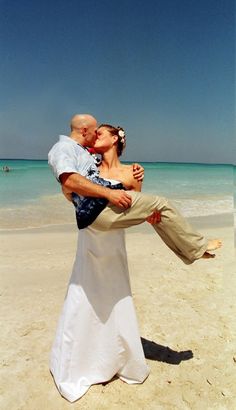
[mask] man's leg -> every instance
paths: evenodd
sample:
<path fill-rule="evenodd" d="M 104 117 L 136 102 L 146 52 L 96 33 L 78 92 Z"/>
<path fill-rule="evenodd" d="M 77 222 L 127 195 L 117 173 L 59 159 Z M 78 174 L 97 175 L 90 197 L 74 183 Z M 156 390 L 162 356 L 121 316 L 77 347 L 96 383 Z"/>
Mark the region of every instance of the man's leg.
<path fill-rule="evenodd" d="M 202 257 L 207 248 L 207 242 L 205 238 L 193 229 L 186 219 L 182 217 L 178 211 L 170 204 L 166 198 L 157 196 L 144 194 L 139 192 L 129 191 L 128 192 L 132 197 L 132 204 L 130 208 L 125 211 L 110 204 L 105 208 L 92 224 L 95 229 L 104 230 L 126 228 L 143 223 L 150 214 L 155 210 L 161 211 L 161 222 L 153 225 L 155 230 L 170 249 L 187 264 L 189 264 Z"/>

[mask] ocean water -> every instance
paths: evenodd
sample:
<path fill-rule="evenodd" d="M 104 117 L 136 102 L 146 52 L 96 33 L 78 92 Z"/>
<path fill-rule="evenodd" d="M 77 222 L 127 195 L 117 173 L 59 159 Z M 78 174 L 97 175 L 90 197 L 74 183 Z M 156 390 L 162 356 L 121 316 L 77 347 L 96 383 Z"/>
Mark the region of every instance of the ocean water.
<path fill-rule="evenodd" d="M 74 223 L 74 213 L 73 206 L 65 200 L 60 190 L 60 186 L 54 177 L 46 161 L 28 160 L 0 160 L 0 229 L 21 228 L 54 224 Z M 142 163 L 145 169 L 145 175 L 143 191 L 149 193 L 155 193 L 170 198 L 172 201 L 185 216 L 199 216 L 234 213 L 234 199 L 236 195 L 236 167 L 229 165 L 178 164 L 174 163 Z M 4 165 L 10 167 L 10 172 L 3 172 Z"/>

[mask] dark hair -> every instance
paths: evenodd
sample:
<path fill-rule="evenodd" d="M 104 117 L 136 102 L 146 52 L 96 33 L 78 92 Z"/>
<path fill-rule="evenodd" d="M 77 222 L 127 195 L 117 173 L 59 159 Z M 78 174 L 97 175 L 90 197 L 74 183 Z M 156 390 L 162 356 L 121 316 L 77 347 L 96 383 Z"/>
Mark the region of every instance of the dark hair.
<path fill-rule="evenodd" d="M 109 124 L 102 124 L 97 128 L 105 128 L 112 134 L 110 135 L 114 135 L 118 136 L 117 145 L 117 153 L 118 157 L 122 155 L 124 148 L 125 150 L 126 144 L 126 138 L 124 129 L 121 127 L 115 127 Z M 123 134 L 123 135 L 119 135 L 119 131 L 121 131 L 121 134 Z"/>

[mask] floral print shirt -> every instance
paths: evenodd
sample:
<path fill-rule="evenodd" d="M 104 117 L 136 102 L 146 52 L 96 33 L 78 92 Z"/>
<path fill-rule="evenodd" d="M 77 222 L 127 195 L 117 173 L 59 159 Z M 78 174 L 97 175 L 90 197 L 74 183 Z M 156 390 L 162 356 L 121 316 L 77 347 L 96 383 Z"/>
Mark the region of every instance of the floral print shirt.
<path fill-rule="evenodd" d="M 58 142 L 50 149 L 48 156 L 48 161 L 56 178 L 60 182 L 59 176 L 64 173 L 78 173 L 95 183 L 113 189 L 125 189 L 121 183 L 113 184 L 111 182 L 99 177 L 99 171 L 95 163 L 94 157 L 88 152 L 88 150 L 69 137 L 61 135 Z M 78 228 L 82 229 L 88 226 L 93 222 L 108 203 L 107 199 L 82 196 L 76 193 L 72 193 L 72 200 L 75 207 L 77 224 Z"/>

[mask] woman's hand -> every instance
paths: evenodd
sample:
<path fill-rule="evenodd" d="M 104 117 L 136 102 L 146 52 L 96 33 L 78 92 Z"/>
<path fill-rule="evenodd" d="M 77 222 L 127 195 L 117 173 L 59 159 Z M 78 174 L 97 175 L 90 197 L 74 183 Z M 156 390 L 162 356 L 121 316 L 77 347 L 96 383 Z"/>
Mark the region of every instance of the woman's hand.
<path fill-rule="evenodd" d="M 155 224 L 161 222 L 161 213 L 157 211 L 155 211 L 145 220 L 151 224 Z"/>
<path fill-rule="evenodd" d="M 133 177 L 139 181 L 143 181 L 144 177 L 144 169 L 140 164 L 136 163 L 134 163 L 133 166 Z"/>

